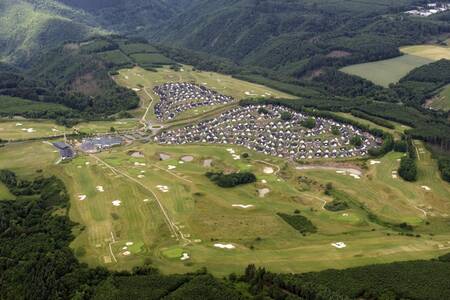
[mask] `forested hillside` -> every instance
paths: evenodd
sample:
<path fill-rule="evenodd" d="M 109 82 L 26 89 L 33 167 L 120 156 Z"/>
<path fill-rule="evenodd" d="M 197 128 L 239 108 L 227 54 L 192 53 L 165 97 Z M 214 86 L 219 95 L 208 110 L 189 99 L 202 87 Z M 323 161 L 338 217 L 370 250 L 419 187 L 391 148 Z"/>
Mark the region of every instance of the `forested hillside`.
<path fill-rule="evenodd" d="M 129 0 L 125 1 L 119 0 L 58 0 L 61 2 L 72 7 L 82 9 L 95 16 L 100 23 L 105 27 L 120 31 L 123 33 L 136 33 L 148 31 L 154 27 L 161 24 L 174 16 L 183 8 L 192 1 L 180 0 L 157 1 L 153 0 Z"/>
<path fill-rule="evenodd" d="M 53 0 L 2 0 L 0 3 L 0 58 L 21 65 L 27 64 L 34 56 L 40 52 L 53 47 L 68 39 L 83 39 L 90 35 L 102 32 L 102 30 L 96 28 L 96 22 L 90 15 L 82 11 L 71 8 Z"/>
<path fill-rule="evenodd" d="M 450 31 L 450 24 L 432 19 L 409 18 L 396 13 L 405 9 L 413 1 L 388 1 L 380 0 L 368 2 L 358 1 L 296 1 L 244 0 L 228 2 L 225 6 L 219 1 L 201 1 L 175 18 L 154 34 L 147 35 L 155 40 L 172 45 L 176 45 L 210 53 L 229 58 L 242 63 L 270 68 L 300 76 L 319 70 L 322 66 L 336 66 L 381 59 L 400 55 L 398 49 L 399 45 L 424 42 L 431 36 Z"/>

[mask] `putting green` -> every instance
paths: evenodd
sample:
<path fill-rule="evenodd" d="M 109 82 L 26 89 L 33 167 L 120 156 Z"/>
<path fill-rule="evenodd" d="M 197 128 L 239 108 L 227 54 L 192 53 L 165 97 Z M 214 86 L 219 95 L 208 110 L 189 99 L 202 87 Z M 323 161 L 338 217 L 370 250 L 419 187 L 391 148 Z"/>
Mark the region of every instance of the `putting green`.
<path fill-rule="evenodd" d="M 174 247 L 170 248 L 162 250 L 162 254 L 166 257 L 170 259 L 180 258 L 184 252 L 182 248 L 178 247 Z"/>

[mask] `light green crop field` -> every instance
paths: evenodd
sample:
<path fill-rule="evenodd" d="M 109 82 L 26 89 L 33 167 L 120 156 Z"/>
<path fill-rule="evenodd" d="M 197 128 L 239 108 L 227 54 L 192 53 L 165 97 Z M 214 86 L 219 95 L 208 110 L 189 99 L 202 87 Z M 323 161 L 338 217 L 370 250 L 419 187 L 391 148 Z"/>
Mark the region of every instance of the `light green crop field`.
<path fill-rule="evenodd" d="M 449 111 L 450 109 L 450 84 L 444 87 L 428 104 L 427 102 L 427 107 L 431 107 L 431 108 L 445 111 Z"/>
<path fill-rule="evenodd" d="M 26 139 L 46 137 L 57 136 L 63 135 L 64 131 L 67 133 L 72 133 L 72 130 L 66 129 L 62 126 L 57 125 L 51 121 L 27 120 L 19 119 L 17 120 L 0 120 L 0 139 L 5 140 L 21 140 Z"/>
<path fill-rule="evenodd" d="M 396 83 L 403 77 L 414 69 L 437 60 L 444 59 L 450 59 L 450 47 L 434 45 L 414 45 L 412 46 L 400 47 L 400 51 L 406 55 L 390 59 L 348 66 L 341 69 L 343 72 L 364 78 L 384 87 L 388 87 L 392 83 Z"/>
<path fill-rule="evenodd" d="M 448 224 L 450 186 L 440 179 L 436 164 L 422 144 L 418 143 L 420 177 L 417 183 L 408 183 L 392 176 L 403 153 L 390 153 L 372 165 L 369 160 L 360 179 L 323 169 L 296 170 L 294 164 L 237 147 L 231 147 L 239 154 L 249 152 L 250 159 L 234 160 L 225 147 L 208 145 L 162 146 L 151 144 L 138 144 L 118 148 L 92 156 L 79 156 L 71 162 L 55 165 L 58 155 L 51 146 L 40 142 L 29 142 L 21 144 L 12 144 L 0 149 L 0 168 L 9 168 L 25 176 L 32 176 L 37 169 L 44 169 L 47 174 L 55 174 L 64 180 L 71 196 L 70 218 L 79 224 L 74 232 L 77 236 L 72 245 L 76 253 L 86 252 L 78 258 L 94 266 L 105 266 L 114 270 L 129 269 L 151 259 L 153 265 L 168 273 L 191 271 L 203 266 L 218 275 L 241 271 L 248 263 L 256 263 L 274 271 L 299 272 L 354 266 L 366 264 L 435 257 L 442 253 L 450 239 Z M 253 171 L 257 176 L 259 182 L 229 189 L 219 188 L 204 176 L 207 170 Z M 336 189 L 348 193 L 351 203 L 365 203 L 366 211 L 353 204 L 347 211 L 331 212 L 323 209 L 324 202 L 332 199 L 323 194 L 323 186 L 331 181 Z M 297 208 L 319 228 L 317 233 L 303 236 L 277 216 L 276 212 L 293 213 Z M 368 210 L 387 222 L 407 222 L 415 226 L 415 232 L 420 238 L 401 235 L 368 219 Z M 344 242 L 348 247 L 336 250 L 330 243 Z M 144 158 L 135 158 L 129 155 L 131 150 L 144 153 Z M 222 249 L 215 247 L 216 243 L 233 245 L 235 249 Z M 271 191 L 261 198 L 259 190 L 265 188 Z M 180 261 L 181 253 L 187 253 L 191 259 Z M 170 157 L 162 162 L 158 156 L 163 153 Z M 269 166 L 276 172 L 269 174 L 263 170 Z M 192 156 L 192 162 L 182 161 L 184 156 Z M 212 167 L 205 166 L 205 160 L 211 160 Z M 235 205 L 254 205 L 246 209 Z M 120 206 L 113 206 L 114 200 L 119 200 Z M 308 180 L 299 180 L 299 176 L 306 176 Z M 33 159 L 38 154 L 41 160 Z"/>
<path fill-rule="evenodd" d="M 194 71 L 192 67 L 186 65 L 179 71 L 175 71 L 167 67 L 158 68 L 156 72 L 148 71 L 139 67 L 120 70 L 118 75 L 113 77 L 119 85 L 130 88 L 139 89 L 138 94 L 141 98 L 141 109 L 135 111 L 136 115 L 142 116 L 150 103 L 150 96 L 153 100 L 146 119 L 156 121 L 153 112 L 153 108 L 158 100 L 158 96 L 153 93 L 153 87 L 170 82 L 194 82 L 216 91 L 224 95 L 230 96 L 238 100 L 255 97 L 280 98 L 295 98 L 294 96 L 260 85 L 233 78 L 230 76 L 212 72 Z M 195 111 L 187 111 L 178 118 L 194 117 L 202 115 L 204 112 L 201 107 Z"/>
<path fill-rule="evenodd" d="M 434 61 L 430 59 L 412 55 L 404 55 L 402 56 L 390 59 L 367 63 L 353 65 L 342 68 L 341 71 L 349 74 L 358 76 L 373 82 L 374 83 L 386 87 L 393 83 L 397 83 L 404 76 L 414 69 Z"/>
<path fill-rule="evenodd" d="M 442 59 L 450 59 L 450 47 L 441 46 L 435 45 L 412 45 L 414 46 L 409 46 L 401 47 L 400 50 L 403 53 L 430 59 L 434 61 Z"/>

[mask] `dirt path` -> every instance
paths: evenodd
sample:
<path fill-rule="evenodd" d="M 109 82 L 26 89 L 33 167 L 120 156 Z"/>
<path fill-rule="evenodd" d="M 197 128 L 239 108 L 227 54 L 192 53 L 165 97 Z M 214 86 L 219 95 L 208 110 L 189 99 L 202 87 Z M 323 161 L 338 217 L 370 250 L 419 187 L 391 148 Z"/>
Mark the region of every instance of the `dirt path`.
<path fill-rule="evenodd" d="M 116 243 L 116 241 L 114 237 L 114 236 L 112 231 L 111 234 L 112 242 L 109 243 L 109 247 L 110 253 L 115 262 L 117 263 L 117 260 L 112 250 L 112 245 Z"/>
<path fill-rule="evenodd" d="M 146 95 L 150 98 L 150 102 L 146 109 L 146 110 L 140 122 L 146 127 L 147 125 L 146 121 L 148 113 L 151 107 L 154 100 L 154 99 L 150 93 L 148 92 L 146 88 L 143 89 Z"/>
<path fill-rule="evenodd" d="M 152 194 L 156 201 L 165 219 L 165 221 L 168 226 L 170 231 L 178 241 L 181 237 L 181 239 L 187 243 L 190 243 L 191 241 L 185 237 L 178 227 L 171 219 L 158 196 L 152 190 L 142 183 L 128 174 L 118 169 L 113 167 L 98 157 L 94 154 L 89 155 L 94 158 L 99 162 L 106 166 L 114 173 L 120 174 L 139 185 Z"/>

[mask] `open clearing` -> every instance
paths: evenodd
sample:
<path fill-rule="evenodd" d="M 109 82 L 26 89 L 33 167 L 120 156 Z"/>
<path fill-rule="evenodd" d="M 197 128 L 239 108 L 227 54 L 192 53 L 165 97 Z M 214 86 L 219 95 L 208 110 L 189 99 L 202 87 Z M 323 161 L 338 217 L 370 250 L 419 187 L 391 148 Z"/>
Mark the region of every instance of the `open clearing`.
<path fill-rule="evenodd" d="M 414 45 L 400 48 L 400 51 L 406 55 L 390 59 L 367 63 L 353 65 L 342 68 L 341 71 L 364 78 L 382 86 L 387 87 L 392 83 L 396 83 L 407 74 L 414 69 L 437 60 L 445 58 L 450 60 L 450 47 L 439 46 L 435 45 Z"/>
<path fill-rule="evenodd" d="M 148 71 L 142 68 L 138 67 L 130 69 L 123 69 L 119 71 L 119 75 L 113 77 L 119 85 L 135 90 L 141 98 L 141 108 L 135 111 L 135 115 L 143 115 L 150 105 L 149 113 L 147 114 L 146 119 L 155 122 L 154 110 L 154 106 L 159 98 L 153 91 L 153 87 L 170 82 L 192 82 L 206 87 L 223 95 L 230 96 L 237 100 L 254 97 L 281 98 L 296 98 L 291 95 L 260 85 L 236 79 L 230 76 L 212 72 L 207 72 L 195 70 L 190 66 L 184 65 L 180 71 L 173 70 L 168 67 L 157 68 L 157 72 Z M 222 106 L 215 106 L 213 107 L 201 107 L 197 109 L 183 112 L 177 119 L 183 119 L 196 117 L 221 107 Z"/>
<path fill-rule="evenodd" d="M 159 146 L 150 144 L 116 148 L 98 155 L 101 162 L 90 156 L 81 156 L 66 164 L 53 165 L 58 156 L 49 145 L 39 142 L 8 145 L 0 149 L 0 168 L 9 168 L 25 176 L 32 176 L 37 169 L 44 169 L 47 174 L 56 174 L 66 182 L 71 198 L 70 218 L 80 224 L 75 232 L 77 237 L 72 244 L 73 249 L 84 248 L 87 253 L 79 258 L 93 266 L 105 266 L 112 269 L 127 269 L 140 264 L 147 258 L 151 258 L 155 266 L 166 272 L 180 272 L 191 271 L 203 266 L 220 275 L 239 271 L 249 263 L 264 264 L 270 271 L 299 272 L 332 268 L 341 268 L 371 263 L 434 257 L 441 253 L 439 246 L 450 240 L 446 216 L 449 212 L 450 187 L 440 179 L 435 162 L 421 144 L 416 143 L 421 157 L 419 164 L 419 182 L 409 183 L 391 177 L 391 172 L 397 168 L 401 153 L 390 153 L 375 164 L 366 163 L 368 168 L 359 180 L 325 169 L 295 170 L 294 165 L 234 146 L 235 154 L 250 153 L 250 159 L 234 160 L 224 146 Z M 385 221 L 404 222 L 417 226 L 415 233 L 422 234 L 420 238 L 403 236 L 368 220 L 367 212 L 352 204 L 345 212 L 331 212 L 323 209 L 323 203 L 332 200 L 324 194 L 320 185 L 331 181 L 338 190 L 346 192 L 354 202 L 364 203 L 367 208 Z M 219 188 L 205 177 L 203 162 L 210 159 L 218 169 L 250 171 L 257 175 L 257 183 L 230 189 Z M 301 235 L 276 215 L 277 211 L 292 214 L 297 209 L 318 227 L 318 233 L 306 236 Z M 154 195 L 161 201 L 170 219 L 186 238 L 176 240 L 166 223 Z M 265 174 L 266 163 L 281 167 L 280 173 Z M 145 157 L 133 157 L 128 154 L 130 150 L 142 152 Z M 330 244 L 343 241 L 348 247 L 337 249 Z M 234 245 L 233 249 L 220 249 L 213 244 Z M 258 191 L 264 188 L 271 189 L 262 199 Z M 158 156 L 163 152 L 170 157 L 162 162 Z M 180 253 L 188 253 L 189 259 L 181 260 Z M 181 159 L 188 156 L 194 159 L 187 163 Z M 79 201 L 79 195 L 86 195 L 85 200 Z M 431 191 L 426 191 L 420 186 L 428 186 Z M 120 207 L 111 203 L 120 200 Z M 300 180 L 299 176 L 306 176 L 308 180 Z M 166 193 L 157 187 L 167 187 Z M 177 167 L 168 171 L 168 165 Z M 33 159 L 37 153 L 41 160 Z M 232 206 L 240 204 L 248 208 Z M 431 224 L 425 226 L 425 219 Z"/>
<path fill-rule="evenodd" d="M 448 111 L 450 110 L 450 84 L 448 84 L 428 103 L 425 105 L 430 108 L 439 110 Z"/>

